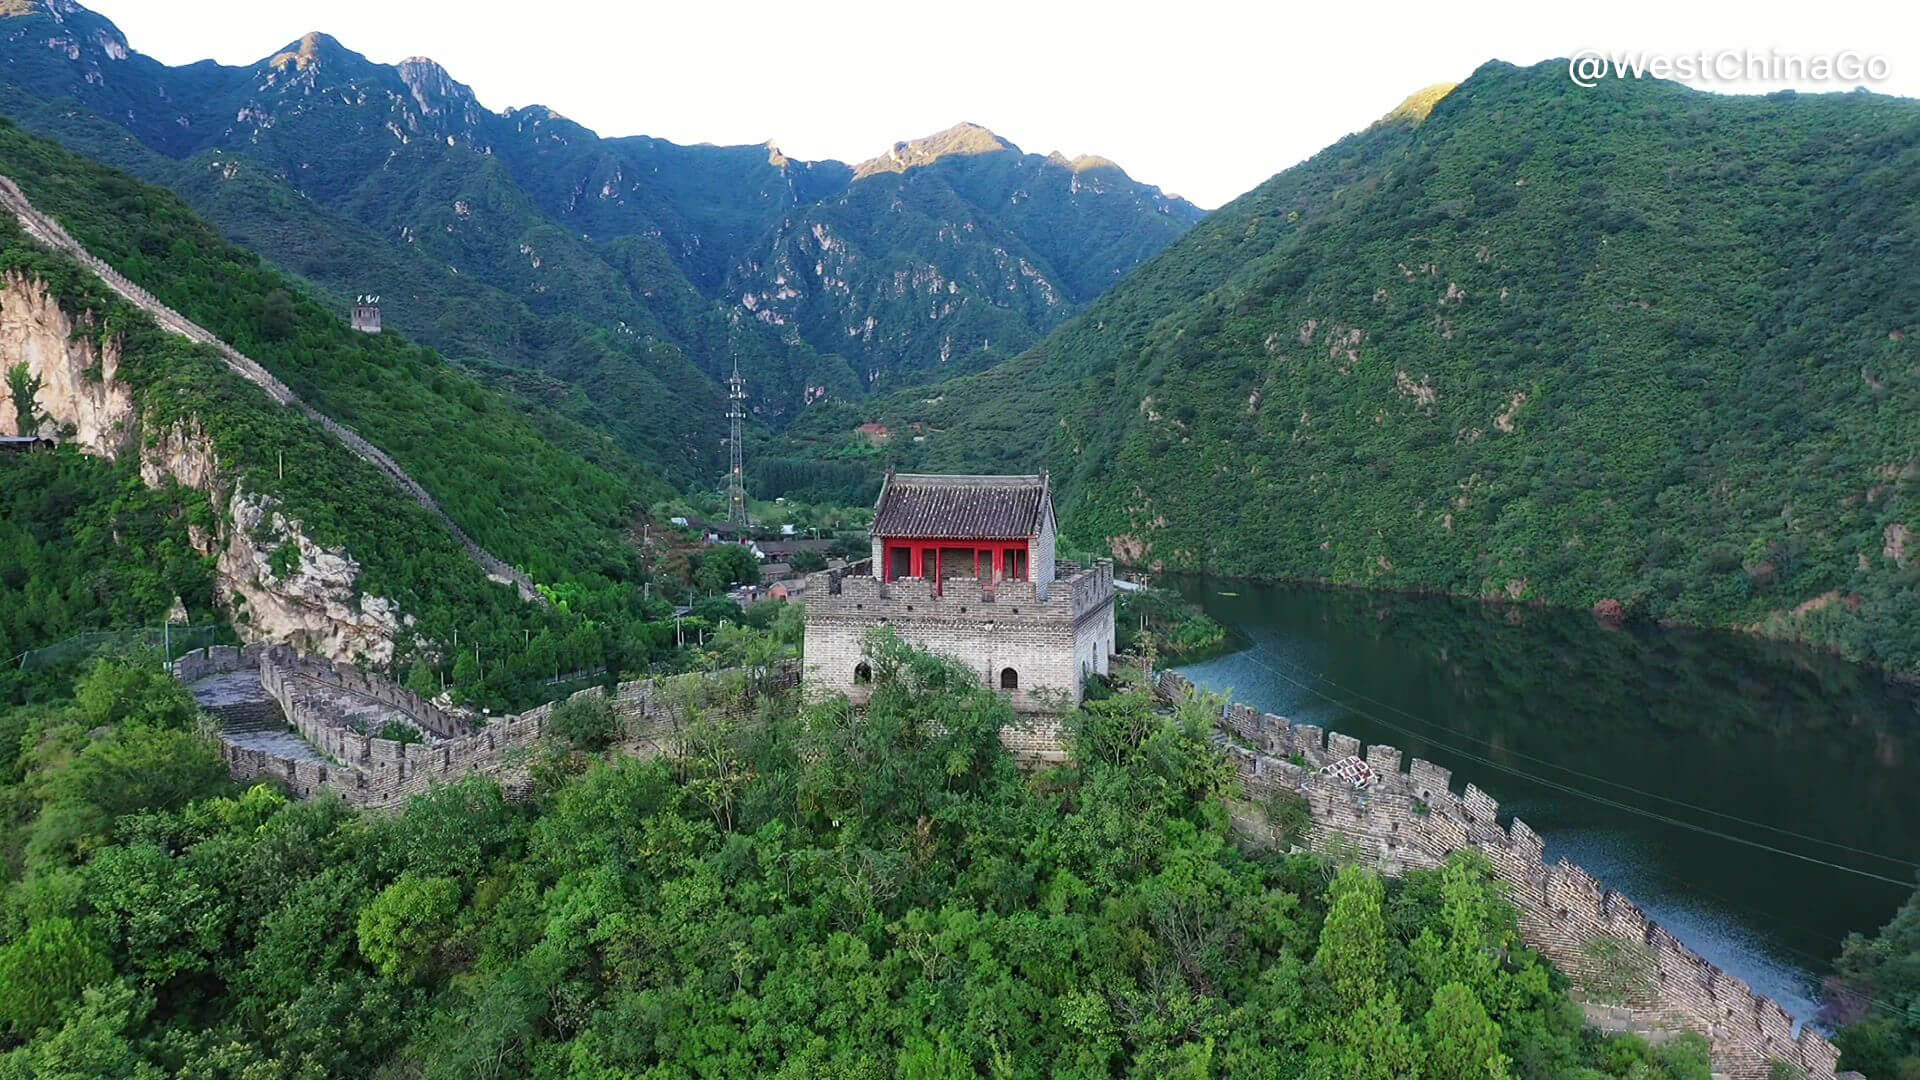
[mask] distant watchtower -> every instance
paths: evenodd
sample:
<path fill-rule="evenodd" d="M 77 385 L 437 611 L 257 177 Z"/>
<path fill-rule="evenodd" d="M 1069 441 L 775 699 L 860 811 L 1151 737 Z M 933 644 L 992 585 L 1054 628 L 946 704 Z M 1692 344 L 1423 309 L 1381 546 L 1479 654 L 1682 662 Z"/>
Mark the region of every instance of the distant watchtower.
<path fill-rule="evenodd" d="M 378 296 L 368 295 L 360 295 L 355 298 L 351 316 L 351 325 L 354 330 L 371 334 L 379 334 L 381 330 L 381 314 Z"/>
<path fill-rule="evenodd" d="M 729 446 L 728 509 L 728 524 L 743 527 L 747 524 L 746 498 L 744 488 L 743 463 L 743 425 L 745 417 L 745 383 L 736 358 L 732 376 L 728 379 L 729 395 L 729 408 L 727 414 L 730 423 Z"/>

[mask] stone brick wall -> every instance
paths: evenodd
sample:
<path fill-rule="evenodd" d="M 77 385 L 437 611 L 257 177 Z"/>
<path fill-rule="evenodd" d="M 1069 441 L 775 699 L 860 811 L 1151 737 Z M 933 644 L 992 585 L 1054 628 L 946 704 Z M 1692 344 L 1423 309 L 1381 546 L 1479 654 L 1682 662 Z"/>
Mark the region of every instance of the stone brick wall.
<path fill-rule="evenodd" d="M 255 669 L 269 646 L 255 644 L 242 647 L 226 646 L 215 646 L 192 651 L 181 656 L 173 662 L 173 675 L 182 683 L 191 683 L 212 675 Z"/>
<path fill-rule="evenodd" d="M 1365 748 L 1365 759 L 1381 779 L 1364 791 L 1314 770 L 1362 750 L 1360 742 L 1347 736 L 1231 703 L 1217 724 L 1227 735 L 1249 798 L 1262 801 L 1280 790 L 1304 794 L 1312 813 L 1310 846 L 1320 851 L 1370 860 L 1387 873 L 1439 865 L 1451 852 L 1470 848 L 1485 853 L 1517 905 L 1523 939 L 1576 981 L 1618 976 L 1618 957 L 1631 953 L 1647 960 L 1651 978 L 1626 1002 L 1638 1016 L 1657 1026 L 1681 1026 L 1704 1033 L 1712 1043 L 1715 1070 L 1737 1080 L 1766 1080 L 1772 1060 L 1798 1065 L 1810 1080 L 1835 1078 L 1838 1050 L 1814 1030 L 1796 1029 L 1792 1017 L 1780 1006 L 1687 948 L 1624 896 L 1564 859 L 1546 863 L 1542 838 L 1517 817 L 1502 827 L 1498 802 L 1471 783 L 1456 795 L 1449 770 L 1380 744 Z M 1161 693 L 1172 701 L 1183 700 L 1194 691 L 1191 683 L 1175 672 L 1159 675 Z M 1248 818 L 1235 818 L 1242 828 L 1265 828 Z"/>
<path fill-rule="evenodd" d="M 468 720 L 440 710 L 405 689 L 348 667 L 297 655 L 284 646 L 218 647 L 192 652 L 175 663 L 175 675 L 184 681 L 257 667 L 262 684 L 304 739 L 329 760 L 322 762 L 299 760 L 223 742 L 223 753 L 235 778 L 244 780 L 269 777 L 285 783 L 298 798 L 330 792 L 361 808 L 401 808 L 416 793 L 478 773 L 500 778 L 511 793 L 524 785 L 524 751 L 540 739 L 555 702 L 475 728 Z M 676 712 L 678 683 L 709 683 L 709 675 L 694 674 L 661 679 L 621 682 L 611 703 L 626 727 L 635 750 L 671 753 L 686 719 Z M 405 744 L 360 733 L 346 725 L 346 709 L 333 697 L 310 692 L 319 686 L 407 712 L 423 728 L 445 736 L 437 742 Z M 798 665 L 787 665 L 776 674 L 776 685 L 792 686 L 798 682 Z M 598 687 L 572 694 L 573 698 L 604 692 Z"/>
<path fill-rule="evenodd" d="M 1040 533 L 1029 545 L 1029 557 L 1030 577 L 1038 586 L 1039 595 L 1044 599 L 1048 596 L 1051 585 L 1056 579 L 1070 576 L 1070 567 L 1065 564 L 1055 567 L 1057 539 L 1055 522 L 1050 498 L 1043 500 Z"/>
<path fill-rule="evenodd" d="M 862 704 L 870 690 L 854 681 L 856 668 L 864 659 L 863 639 L 869 631 L 886 625 L 914 646 L 961 661 L 1030 719 L 1024 732 L 1010 732 L 1002 739 L 1019 752 L 1057 756 L 1063 749 L 1056 722 L 1044 720 L 1079 702 L 1084 672 L 1106 670 L 1114 642 L 1114 593 L 1111 564 L 1104 561 L 1089 569 L 1061 563 L 1065 575 L 1044 592 L 1033 582 L 983 583 L 975 579 L 950 579 L 938 594 L 922 579 L 876 580 L 864 565 L 808 578 L 804 678 L 811 691 L 844 695 Z M 1002 673 L 1011 667 L 1017 675 L 1017 689 L 1002 690 Z"/>
<path fill-rule="evenodd" d="M 473 734 L 474 724 L 466 717 L 445 711 L 411 691 L 366 673 L 351 665 L 298 654 L 287 645 L 269 648 L 264 654 L 271 662 L 260 667 L 262 682 L 277 699 L 299 693 L 301 684 L 330 688 L 403 712 L 421 730 L 442 739 L 450 739 Z"/>

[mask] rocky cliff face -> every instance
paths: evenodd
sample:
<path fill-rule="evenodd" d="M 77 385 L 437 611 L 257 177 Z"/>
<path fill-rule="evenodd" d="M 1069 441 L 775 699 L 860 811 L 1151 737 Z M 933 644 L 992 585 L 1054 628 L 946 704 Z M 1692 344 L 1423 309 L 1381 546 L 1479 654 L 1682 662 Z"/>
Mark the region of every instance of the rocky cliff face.
<path fill-rule="evenodd" d="M 363 659 L 380 665 L 392 661 L 395 637 L 414 620 L 388 598 L 359 594 L 356 585 L 361 567 L 345 550 L 322 547 L 304 534 L 300 522 L 279 512 L 277 499 L 230 484 L 210 441 L 197 427 L 177 424 L 146 442 L 139 461 L 143 480 L 155 488 L 171 481 L 206 494 L 217 515 L 213 530 L 189 526 L 189 538 L 199 552 L 216 560 L 216 590 L 246 642 L 289 643 L 301 652 L 341 660 Z"/>
<path fill-rule="evenodd" d="M 120 343 L 117 338 L 100 339 L 87 316 L 76 319 L 59 305 L 44 281 L 12 273 L 0 281 L 0 371 L 24 365 L 30 378 L 39 382 L 32 410 L 41 416 L 38 433 L 55 434 L 86 452 L 110 459 L 137 451 L 143 481 L 154 488 L 173 483 L 205 495 L 215 513 L 213 528 L 189 527 L 189 538 L 200 553 L 216 560 L 218 592 L 242 637 L 249 642 L 288 643 L 305 652 L 348 661 L 391 662 L 395 637 L 412 621 L 388 598 L 361 595 L 356 587 L 360 567 L 345 550 L 324 548 L 305 536 L 300 523 L 279 512 L 272 497 L 245 491 L 221 464 L 211 440 L 191 421 L 157 432 L 143 432 L 131 388 L 119 378 Z M 0 434 L 19 434 L 14 401 L 0 399 Z"/>
<path fill-rule="evenodd" d="M 24 363 L 30 378 L 40 381 L 33 410 L 46 418 L 24 431 L 5 379 L 0 379 L 0 435 L 53 435 L 82 444 L 89 452 L 112 458 L 128 445 L 134 428 L 134 409 L 130 391 L 116 379 L 121 356 L 117 339 L 101 342 L 84 320 L 79 328 L 51 295 L 44 282 L 9 273 L 0 283 L 0 376 Z"/>

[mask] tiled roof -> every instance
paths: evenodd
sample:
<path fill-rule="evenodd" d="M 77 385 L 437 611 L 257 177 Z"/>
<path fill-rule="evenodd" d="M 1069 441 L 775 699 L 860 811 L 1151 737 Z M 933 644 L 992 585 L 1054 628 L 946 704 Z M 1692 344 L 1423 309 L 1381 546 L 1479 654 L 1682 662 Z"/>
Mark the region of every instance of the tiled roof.
<path fill-rule="evenodd" d="M 993 476 L 926 474 L 890 474 L 876 504 L 872 534 L 881 537 L 1011 539 L 1039 536 L 1050 494 L 1046 475 Z"/>

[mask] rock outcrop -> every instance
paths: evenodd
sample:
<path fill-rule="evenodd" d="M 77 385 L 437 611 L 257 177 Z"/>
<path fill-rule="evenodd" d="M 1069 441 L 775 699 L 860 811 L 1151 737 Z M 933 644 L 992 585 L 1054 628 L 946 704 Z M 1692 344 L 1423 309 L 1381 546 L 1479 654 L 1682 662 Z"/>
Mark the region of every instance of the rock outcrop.
<path fill-rule="evenodd" d="M 120 378 L 121 340 L 99 335 L 89 317 L 69 315 L 42 279 L 12 273 L 0 279 L 0 372 L 22 365 L 38 387 L 30 410 L 40 418 L 35 432 L 20 432 L 14 401 L 0 402 L 0 434 L 52 434 L 88 453 L 112 460 L 137 451 L 141 477 L 150 488 L 174 484 L 206 496 L 214 512 L 212 527 L 190 526 L 189 537 L 197 551 L 216 560 L 216 589 L 242 637 L 250 642 L 283 643 L 333 660 L 387 663 L 393 658 L 395 637 L 411 622 L 389 598 L 362 595 L 356 586 L 360 567 L 345 550 L 322 547 L 304 534 L 300 523 L 279 512 L 272 496 L 244 491 L 220 462 L 210 439 L 190 420 L 161 431 L 143 432 L 132 388 Z"/>
<path fill-rule="evenodd" d="M 103 284 L 147 314 L 161 328 L 215 349 L 230 371 L 258 387 L 276 403 L 298 409 L 358 457 L 387 474 L 402 491 L 436 516 L 492 581 L 513 585 L 527 602 L 544 605 L 548 603 L 528 575 L 481 548 L 393 458 L 350 429 L 301 400 L 292 390 L 258 363 L 170 307 L 88 251 L 54 219 L 36 209 L 13 180 L 0 175 L 0 205 L 13 212 L 26 233 L 53 250 L 68 255 L 99 276 Z"/>
<path fill-rule="evenodd" d="M 0 279 L 0 375 L 22 363 L 39 387 L 32 410 L 47 417 L 35 430 L 21 430 L 16 407 L 5 379 L 0 379 L 0 435 L 48 435 L 79 443 L 89 452 L 113 459 L 129 445 L 135 423 L 132 395 L 119 381 L 120 343 L 112 337 L 103 343 L 83 319 L 80 326 L 59 305 L 44 282 L 11 272 Z"/>
<path fill-rule="evenodd" d="M 159 487 L 171 482 L 206 494 L 216 514 L 213 531 L 190 525 L 189 538 L 199 553 L 216 559 L 216 589 L 242 638 L 251 643 L 290 644 L 300 651 L 342 661 L 360 659 L 383 665 L 392 661 L 396 636 L 415 621 L 388 598 L 361 594 L 356 586 L 361 567 L 345 549 L 323 547 L 305 535 L 300 522 L 283 514 L 273 496 L 247 491 L 227 478 L 206 435 L 191 425 L 178 424 L 148 439 L 141 453 L 141 476 L 149 486 Z"/>

